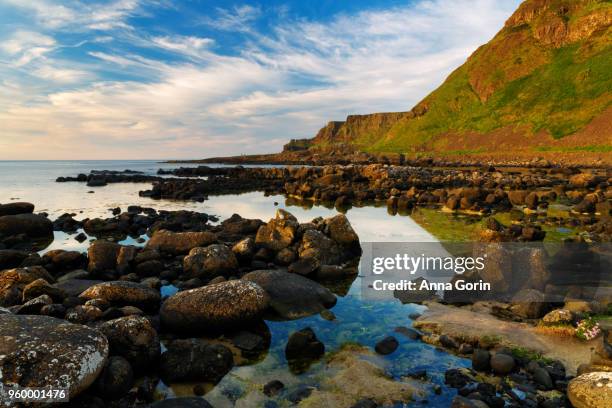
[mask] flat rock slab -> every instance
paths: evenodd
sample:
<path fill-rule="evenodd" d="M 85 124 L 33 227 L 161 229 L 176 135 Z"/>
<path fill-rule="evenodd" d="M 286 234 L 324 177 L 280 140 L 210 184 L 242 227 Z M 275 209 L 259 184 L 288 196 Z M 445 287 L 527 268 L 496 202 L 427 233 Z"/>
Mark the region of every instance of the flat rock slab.
<path fill-rule="evenodd" d="M 0 315 L 0 371 L 2 378 L 0 389 L 18 385 L 22 387 L 45 387 L 57 389 L 67 389 L 71 398 L 88 388 L 93 383 L 104 367 L 109 351 L 107 339 L 98 331 L 85 326 L 73 324 L 62 320 L 46 316 L 5 315 Z"/>
<path fill-rule="evenodd" d="M 569 374 L 575 374 L 579 365 L 590 361 L 592 343 L 581 341 L 577 339 L 557 337 L 540 332 L 534 327 L 524 323 L 513 322 L 501 320 L 483 311 L 473 311 L 468 309 L 444 305 L 434 302 L 425 303 L 428 308 L 424 313 L 415 323 L 415 327 L 423 330 L 466 339 L 479 339 L 486 336 L 498 338 L 503 345 L 520 347 L 539 352 L 546 357 L 559 360 L 564 364 Z"/>

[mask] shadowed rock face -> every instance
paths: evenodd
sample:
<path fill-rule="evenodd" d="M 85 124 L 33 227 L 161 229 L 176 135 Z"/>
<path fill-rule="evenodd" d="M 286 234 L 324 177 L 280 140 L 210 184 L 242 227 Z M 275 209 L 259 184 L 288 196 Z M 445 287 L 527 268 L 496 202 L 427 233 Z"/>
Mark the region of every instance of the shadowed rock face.
<path fill-rule="evenodd" d="M 212 331 L 229 328 L 246 326 L 257 323 L 268 306 L 269 298 L 266 292 L 257 284 L 240 280 L 232 280 L 177 293 L 166 300 L 162 306 L 160 312 L 161 323 L 165 328 L 181 332 L 193 332 Z"/>
<path fill-rule="evenodd" d="M 45 316 L 28 316 L 0 315 L 0 370 L 2 377 L 0 388 L 16 385 L 23 387 L 44 387 L 68 389 L 70 397 L 74 397 L 92 384 L 103 368 L 108 355 L 108 341 L 99 331 L 80 325 L 71 324 L 59 319 Z"/>
<path fill-rule="evenodd" d="M 113 281 L 97 284 L 90 287 L 78 296 L 85 299 L 103 299 L 114 305 L 121 306 L 129 305 L 138 307 L 144 310 L 156 310 L 160 303 L 161 297 L 158 291 L 139 283 L 124 281 Z"/>

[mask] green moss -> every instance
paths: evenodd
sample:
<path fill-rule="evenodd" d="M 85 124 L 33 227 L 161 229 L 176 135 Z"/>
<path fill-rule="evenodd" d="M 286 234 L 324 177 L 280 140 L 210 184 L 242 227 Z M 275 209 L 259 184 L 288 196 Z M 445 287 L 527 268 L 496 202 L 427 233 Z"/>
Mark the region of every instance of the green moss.
<path fill-rule="evenodd" d="M 523 347 L 512 347 L 511 351 L 514 357 L 520 359 L 524 359 L 544 362 L 546 364 L 551 364 L 554 360 L 545 357 L 539 352 L 527 349 Z"/>

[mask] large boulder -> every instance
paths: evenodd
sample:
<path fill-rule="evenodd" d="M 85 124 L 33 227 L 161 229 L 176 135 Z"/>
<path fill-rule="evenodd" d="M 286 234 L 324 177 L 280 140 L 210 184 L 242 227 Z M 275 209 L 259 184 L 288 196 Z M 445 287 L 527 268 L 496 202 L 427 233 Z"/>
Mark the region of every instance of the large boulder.
<path fill-rule="evenodd" d="M 358 236 L 350 224 L 347 218 L 344 214 L 340 214 L 325 220 L 327 231 L 331 239 L 344 246 L 351 247 L 359 247 L 359 238 Z"/>
<path fill-rule="evenodd" d="M 200 277 L 211 278 L 236 271 L 239 265 L 236 257 L 230 248 L 222 244 L 214 244 L 204 248 L 193 248 L 183 260 L 183 267 L 186 277 Z"/>
<path fill-rule="evenodd" d="M 550 309 L 550 303 L 546 300 L 546 295 L 541 292 L 534 289 L 523 289 L 516 294 L 512 299 L 512 303 L 511 308 L 512 312 L 521 317 L 528 319 L 537 319 L 543 317 Z"/>
<path fill-rule="evenodd" d="M 568 397 L 575 408 L 594 408 L 609 407 L 612 400 L 612 372 L 592 372 L 580 375 L 569 382 L 567 392 Z"/>
<path fill-rule="evenodd" d="M 29 214 L 33 213 L 34 209 L 34 205 L 30 203 L 24 202 L 12 202 L 14 203 L 0 204 L 0 216 L 12 215 L 25 214 Z"/>
<path fill-rule="evenodd" d="M 88 249 L 88 260 L 89 258 L 88 270 L 91 272 L 97 273 L 111 270 L 112 271 L 116 270 L 117 266 L 117 260 L 122 246 L 116 243 L 104 240 L 97 240 L 92 243 Z"/>
<path fill-rule="evenodd" d="M 100 395 L 109 400 L 113 400 L 123 397 L 132 388 L 134 377 L 133 369 L 127 360 L 119 356 L 113 356 L 108 359 L 108 361 L 101 374 L 97 379 L 93 387 L 97 392 Z"/>
<path fill-rule="evenodd" d="M 228 373 L 233 366 L 233 356 L 231 351 L 226 347 L 220 344 L 211 344 L 202 339 L 186 339 L 182 340 L 176 340 L 167 344 L 167 350 L 162 354 L 160 362 L 160 375 L 165 383 L 171 383 L 181 381 L 203 381 L 216 383 Z"/>
<path fill-rule="evenodd" d="M 299 275 L 280 270 L 261 270 L 248 273 L 242 279 L 256 283 L 264 289 L 268 294 L 270 298 L 270 308 L 280 317 L 286 319 L 296 319 L 318 313 L 335 305 L 336 301 L 336 297 L 331 291 L 314 281 Z"/>
<path fill-rule="evenodd" d="M 168 253 L 174 255 L 186 254 L 195 247 L 204 247 L 216 242 L 217 238 L 215 234 L 207 231 L 201 232 L 174 232 L 166 230 L 160 230 L 155 232 L 146 245 L 146 249 L 154 249 L 164 253 Z"/>
<path fill-rule="evenodd" d="M 300 259 L 311 259 L 316 261 L 317 265 L 337 265 L 347 258 L 343 252 L 342 247 L 334 241 L 319 231 L 311 229 L 306 231 L 303 235 L 300 247 L 299 248 L 299 255 Z"/>
<path fill-rule="evenodd" d="M 53 237 L 53 224 L 49 219 L 43 216 L 34 214 L 20 214 L 16 215 L 10 215 L 0 216 L 0 235 L 9 236 L 20 234 L 24 234 L 33 239 L 48 239 Z"/>
<path fill-rule="evenodd" d="M 161 352 L 158 334 L 148 319 L 142 316 L 131 315 L 107 321 L 99 325 L 98 328 L 107 338 L 110 346 L 110 350 L 113 355 L 119 355 L 127 359 L 135 369 L 141 369 L 155 364 L 158 360 Z"/>
<path fill-rule="evenodd" d="M 85 326 L 72 324 L 62 320 L 46 316 L 31 316 L 1 315 L 0 320 L 0 370 L 2 377 L 0 384 L 0 395 L 5 390 L 16 386 L 23 387 L 41 387 L 57 389 L 67 389 L 71 398 L 88 388 L 102 371 L 108 356 L 108 343 L 105 337 L 98 331 Z"/>
<path fill-rule="evenodd" d="M 269 298 L 266 292 L 255 283 L 241 280 L 231 280 L 177 293 L 166 300 L 162 306 L 160 312 L 161 324 L 168 329 L 183 332 L 193 332 L 216 331 L 250 325 L 259 321 L 269 304 Z"/>
<path fill-rule="evenodd" d="M 126 281 L 111 281 L 97 284 L 88 288 L 78 296 L 86 299 L 103 299 L 113 305 L 120 306 L 135 306 L 143 310 L 156 311 L 159 306 L 161 298 L 160 292 L 142 284 Z"/>
<path fill-rule="evenodd" d="M 67 279 L 63 279 L 52 285 L 60 289 L 68 296 L 76 297 L 85 291 L 89 288 L 98 284 L 103 283 L 103 281 L 99 280 L 84 279 L 72 278 Z"/>
<path fill-rule="evenodd" d="M 16 268 L 22 265 L 22 262 L 29 256 L 28 252 L 16 250 L 9 249 L 0 250 L 0 271 L 5 269 Z"/>
<path fill-rule="evenodd" d="M 275 218 L 270 220 L 267 225 L 263 225 L 258 229 L 255 240 L 256 244 L 263 246 L 274 251 L 278 251 L 292 244 L 296 237 L 299 226 L 297 219 L 293 215 L 286 211 L 278 208 Z"/>
<path fill-rule="evenodd" d="M 202 398 L 198 397 L 180 397 L 178 398 L 167 399 L 155 402 L 149 406 L 151 408 L 212 408 L 212 405 Z"/>

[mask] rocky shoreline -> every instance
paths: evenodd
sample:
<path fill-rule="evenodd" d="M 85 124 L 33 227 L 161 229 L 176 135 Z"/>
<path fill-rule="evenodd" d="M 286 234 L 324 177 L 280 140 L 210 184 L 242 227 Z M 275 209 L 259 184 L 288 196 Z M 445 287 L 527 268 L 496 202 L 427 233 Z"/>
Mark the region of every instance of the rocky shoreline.
<path fill-rule="evenodd" d="M 138 206 L 112 209 L 113 217 L 77 220 L 74 214 L 65 214 L 52 221 L 44 214 L 35 214 L 33 203 L 0 204 L 0 320 L 7 323 L 0 325 L 2 385 L 43 386 L 54 377 L 72 396 L 69 406 L 164 407 L 180 406 L 209 407 L 203 398 L 159 399 L 158 384 L 195 383 L 190 395 L 204 394 L 203 383 L 217 383 L 236 365 L 259 360 L 270 346 L 270 332 L 264 320 L 292 320 L 318 314 L 333 321 L 332 308 L 357 276 L 361 248 L 359 238 L 344 215 L 302 223 L 283 209 L 267 222 L 235 215 L 217 224 L 214 216 L 190 211 L 164 211 Z M 260 191 L 346 210 L 350 206 L 383 204 L 392 215 L 423 206 L 443 211 L 487 216 L 519 208 L 522 215 L 507 226 L 490 217 L 478 239 L 485 242 L 542 241 L 546 236 L 541 224 L 580 226 L 581 232 L 572 242 L 611 242 L 609 171 L 547 168 L 525 169 L 442 169 L 372 164 L 343 166 L 259 168 L 181 168 L 151 176 L 129 172 L 98 172 L 57 180 L 89 183 L 92 188 L 118 182 L 154 183 L 151 189 L 139 192 L 142 197 L 203 201 L 208 195 Z M 526 353 L 482 336 L 467 336 L 468 329 L 452 330 L 426 313 L 412 328 L 403 327 L 378 342 L 373 350 L 354 349 L 341 357 L 327 357 L 325 345 L 310 327 L 291 333 L 284 352 L 291 371 L 304 372 L 315 361 L 323 361 L 333 379 L 332 383 L 286 389 L 281 381 L 266 383 L 258 394 L 263 402 L 315 406 L 325 400 L 349 407 L 373 407 L 396 402 L 366 386 L 367 381 L 393 387 L 395 397 L 404 401 L 421 399 L 429 392 L 442 392 L 427 382 L 427 373 L 411 373 L 399 382 L 390 378 L 375 364 L 352 359 L 358 355 L 389 355 L 398 348 L 397 335 L 420 340 L 472 361 L 472 370 L 452 368 L 446 372 L 446 385 L 458 391 L 453 407 L 536 407 L 591 406 L 608 397 L 597 384 L 610 380 L 612 348 L 608 331 L 596 339 L 591 361 L 577 369 L 568 360 L 533 346 Z M 583 315 L 605 312 L 609 297 L 594 303 L 572 301 L 571 295 L 556 308 L 532 308 L 539 301 L 531 297 L 500 305 L 483 312 L 494 322 L 527 319 L 529 325 L 569 315 L 568 323 L 574 323 Z M 53 239 L 54 230 L 69 233 L 82 242 L 95 236 L 86 253 L 56 250 L 39 254 Z M 543 216 L 552 205 L 566 204 L 570 217 Z M 70 370 L 54 357 L 72 349 Z M 116 244 L 130 235 L 143 246 Z M 477 301 L 453 307 L 478 309 Z M 364 376 L 347 381 L 352 369 Z M 369 379 L 357 390 L 349 384 Z M 23 376 L 24 371 L 41 374 Z"/>

